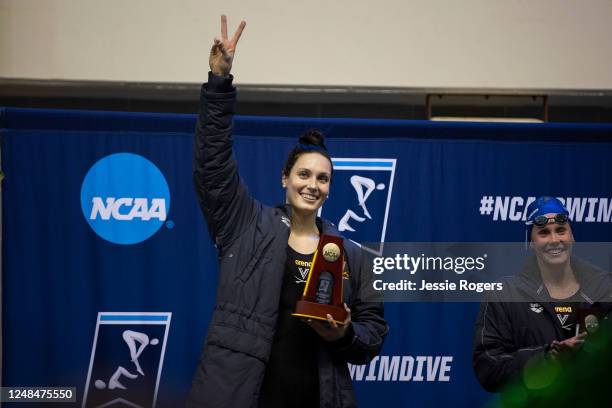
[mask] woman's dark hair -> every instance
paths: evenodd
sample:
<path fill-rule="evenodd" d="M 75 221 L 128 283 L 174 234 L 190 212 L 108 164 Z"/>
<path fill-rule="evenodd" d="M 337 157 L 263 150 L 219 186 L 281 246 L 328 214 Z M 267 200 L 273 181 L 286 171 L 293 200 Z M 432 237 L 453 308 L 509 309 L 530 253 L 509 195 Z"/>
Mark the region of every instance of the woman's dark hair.
<path fill-rule="evenodd" d="M 283 169 L 282 174 L 288 177 L 293 167 L 300 156 L 305 153 L 315 152 L 320 154 L 327 158 L 332 166 L 332 175 L 333 173 L 333 167 L 332 160 L 324 143 L 324 136 L 318 129 L 311 129 L 302 134 L 299 138 L 298 144 L 291 150 L 288 156 Z M 330 179 L 331 181 L 331 174 Z"/>

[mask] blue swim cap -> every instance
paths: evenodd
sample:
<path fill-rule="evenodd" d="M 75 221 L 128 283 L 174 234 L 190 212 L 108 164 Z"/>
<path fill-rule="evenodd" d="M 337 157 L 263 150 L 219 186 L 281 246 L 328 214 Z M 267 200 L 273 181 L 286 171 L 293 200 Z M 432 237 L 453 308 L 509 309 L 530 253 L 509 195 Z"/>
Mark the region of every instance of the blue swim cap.
<path fill-rule="evenodd" d="M 527 218 L 526 225 L 531 225 L 536 217 L 550 213 L 555 214 L 560 214 L 562 213 L 569 216 L 569 213 L 560 200 L 554 197 L 544 196 L 537 199 L 528 206 L 527 213 Z"/>

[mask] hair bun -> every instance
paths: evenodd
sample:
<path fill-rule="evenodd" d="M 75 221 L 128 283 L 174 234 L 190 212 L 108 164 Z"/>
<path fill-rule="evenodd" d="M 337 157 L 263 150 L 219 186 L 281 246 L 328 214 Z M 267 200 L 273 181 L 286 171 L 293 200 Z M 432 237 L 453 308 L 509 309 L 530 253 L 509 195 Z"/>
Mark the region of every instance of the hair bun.
<path fill-rule="evenodd" d="M 317 146 L 327 151 L 324 141 L 324 136 L 320 130 L 316 129 L 312 129 L 307 131 L 299 137 L 299 143 L 305 145 L 312 145 Z"/>
<path fill-rule="evenodd" d="M 308 153 L 319 153 L 330 161 L 332 173 L 333 171 L 333 165 L 332 160 L 324 143 L 324 137 L 321 131 L 317 129 L 310 129 L 302 134 L 299 138 L 298 144 L 294 146 L 292 150 L 289 153 L 282 172 L 284 176 L 289 177 L 291 170 L 301 154 Z"/>

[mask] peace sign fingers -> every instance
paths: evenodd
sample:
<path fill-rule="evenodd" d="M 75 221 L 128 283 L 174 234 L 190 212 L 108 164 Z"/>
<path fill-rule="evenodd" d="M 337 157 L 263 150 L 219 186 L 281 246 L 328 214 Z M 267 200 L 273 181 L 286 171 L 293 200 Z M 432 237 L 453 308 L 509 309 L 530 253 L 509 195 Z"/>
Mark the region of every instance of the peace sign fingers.
<path fill-rule="evenodd" d="M 221 15 L 221 41 L 229 48 L 234 49 L 246 25 L 246 23 L 244 20 L 240 23 L 235 32 L 231 40 L 232 41 L 228 40 L 228 34 L 227 19 L 226 15 Z"/>
<path fill-rule="evenodd" d="M 215 38 L 210 54 L 209 63 L 211 70 L 215 75 L 226 76 L 230 73 L 237 43 L 241 36 L 246 24 L 245 20 L 241 22 L 235 32 L 231 40 L 228 39 L 227 19 L 226 15 L 221 15 L 221 38 Z"/>

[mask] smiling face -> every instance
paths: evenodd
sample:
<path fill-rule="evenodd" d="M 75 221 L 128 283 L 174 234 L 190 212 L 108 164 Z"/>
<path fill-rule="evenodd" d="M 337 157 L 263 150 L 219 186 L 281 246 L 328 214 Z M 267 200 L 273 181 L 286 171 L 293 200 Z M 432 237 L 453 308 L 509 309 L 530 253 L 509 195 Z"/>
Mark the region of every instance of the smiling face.
<path fill-rule="evenodd" d="M 330 185 L 332 168 L 329 159 L 321 154 L 314 152 L 302 153 L 298 158 L 288 174 L 283 174 L 282 183 L 286 190 L 286 201 L 293 207 L 294 211 L 308 213 L 315 212 L 321 207 L 328 195 Z"/>
<path fill-rule="evenodd" d="M 557 266 L 562 265 L 568 262 L 570 258 L 572 246 L 574 240 L 570 224 L 567 222 L 563 224 L 558 224 L 549 219 L 549 223 L 541 227 L 534 225 L 531 232 L 531 245 L 535 253 L 539 260 L 551 266 Z M 554 217 L 555 213 L 550 213 L 545 216 L 550 219 Z"/>

